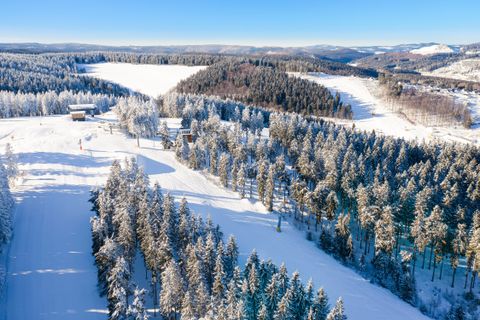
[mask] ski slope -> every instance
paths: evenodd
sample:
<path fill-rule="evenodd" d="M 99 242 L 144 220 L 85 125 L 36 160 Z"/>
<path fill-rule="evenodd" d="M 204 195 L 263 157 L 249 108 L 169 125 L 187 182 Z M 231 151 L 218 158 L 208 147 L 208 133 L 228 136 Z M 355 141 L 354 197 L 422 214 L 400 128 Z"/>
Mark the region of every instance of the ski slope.
<path fill-rule="evenodd" d="M 91 214 L 88 201 L 90 188 L 104 183 L 112 160 L 135 156 L 153 182 L 158 181 L 165 191 L 169 191 L 178 199 L 185 195 L 195 213 L 211 216 L 214 222 L 220 224 L 225 235 L 234 234 L 238 240 L 242 263 L 254 248 L 262 259 L 271 259 L 276 263 L 285 262 L 290 273 L 298 269 L 304 281 L 311 277 L 317 288 L 323 285 L 333 303 L 338 296 L 343 296 L 349 320 L 398 319 L 427 319 L 418 310 L 402 301 L 387 290 L 374 285 L 317 248 L 315 243 L 307 241 L 303 232 L 286 223 L 282 227 L 282 234 L 275 231 L 276 215 L 266 212 L 262 204 L 239 198 L 238 194 L 218 186 L 217 182 L 201 173 L 190 170 L 176 161 L 173 152 L 161 150 L 159 142 L 141 139 L 139 149 L 136 142 L 117 130 L 110 134 L 108 124 L 117 121 L 112 113 L 82 122 L 72 122 L 68 116 L 59 116 L 0 120 L 0 150 L 9 141 L 20 158 L 20 167 L 25 173 L 24 182 L 14 191 L 17 201 L 14 234 L 8 253 L 6 298 L 0 306 L 6 310 L 6 320 L 65 319 L 106 319 L 106 300 L 98 297 L 96 290 L 96 271 L 91 254 L 89 218 Z M 170 127 L 180 125 L 178 120 L 169 122 Z M 82 139 L 82 151 L 78 145 Z"/>
<path fill-rule="evenodd" d="M 480 96 L 474 94 L 460 93 L 455 93 L 455 98 L 468 104 L 476 125 L 470 129 L 466 129 L 462 127 L 429 127 L 416 123 L 411 122 L 385 107 L 384 103 L 374 95 L 378 87 L 377 80 L 350 76 L 345 76 L 329 75 L 321 73 L 311 73 L 307 74 L 291 73 L 290 75 L 316 82 L 326 87 L 333 93 L 338 92 L 342 101 L 351 105 L 353 112 L 353 121 L 338 119 L 328 119 L 343 125 L 350 125 L 355 124 L 355 127 L 361 130 L 372 131 L 383 134 L 410 140 L 426 141 L 428 142 L 437 140 L 451 142 L 471 143 L 480 145 L 480 119 Z"/>
<path fill-rule="evenodd" d="M 95 64 L 87 64 L 79 65 L 79 68 L 85 68 L 86 75 L 114 82 L 132 90 L 138 92 L 151 96 L 155 98 L 175 87 L 178 82 L 207 67 L 201 66 L 169 65 L 129 64 L 131 63 L 99 63 Z"/>

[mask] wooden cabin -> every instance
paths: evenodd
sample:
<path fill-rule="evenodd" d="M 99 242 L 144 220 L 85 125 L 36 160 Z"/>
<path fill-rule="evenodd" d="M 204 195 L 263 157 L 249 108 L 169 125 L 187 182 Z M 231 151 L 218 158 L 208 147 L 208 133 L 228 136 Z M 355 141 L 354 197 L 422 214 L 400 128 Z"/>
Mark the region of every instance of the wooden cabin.
<path fill-rule="evenodd" d="M 180 133 L 185 140 L 186 138 L 188 143 L 192 143 L 193 141 L 191 130 L 190 128 L 180 128 L 179 131 L 179 135 Z"/>
<path fill-rule="evenodd" d="M 85 121 L 86 117 L 86 115 L 85 111 L 71 111 L 70 114 L 72 118 L 73 121 Z"/>
<path fill-rule="evenodd" d="M 86 116 L 87 114 L 93 117 L 94 116 L 97 109 L 97 108 L 95 104 L 73 104 L 68 107 L 73 121 L 84 121 L 86 120 Z"/>

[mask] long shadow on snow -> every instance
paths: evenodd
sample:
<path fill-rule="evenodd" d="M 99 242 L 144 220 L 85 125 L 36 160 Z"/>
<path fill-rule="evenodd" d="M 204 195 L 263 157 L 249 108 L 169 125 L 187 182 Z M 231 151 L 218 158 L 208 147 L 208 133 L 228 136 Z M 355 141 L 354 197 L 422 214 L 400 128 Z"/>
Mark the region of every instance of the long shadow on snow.
<path fill-rule="evenodd" d="M 95 168 L 107 166 L 112 162 L 112 159 L 107 157 L 93 157 L 89 155 L 76 155 L 64 153 L 54 152 L 35 152 L 31 153 L 19 153 L 19 163 L 24 164 L 31 164 L 35 163 L 48 164 L 55 164 L 68 165 L 80 167 L 95 167 Z"/>

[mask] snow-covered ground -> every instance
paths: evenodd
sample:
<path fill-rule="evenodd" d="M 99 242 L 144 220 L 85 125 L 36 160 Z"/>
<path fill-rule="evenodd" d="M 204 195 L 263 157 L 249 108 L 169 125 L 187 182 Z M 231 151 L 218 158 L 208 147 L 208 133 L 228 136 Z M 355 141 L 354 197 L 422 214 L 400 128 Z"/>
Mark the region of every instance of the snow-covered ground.
<path fill-rule="evenodd" d="M 442 54 L 445 53 L 453 53 L 454 51 L 452 48 L 444 44 L 438 44 L 436 45 L 428 46 L 417 49 L 411 50 L 410 53 L 424 55 Z"/>
<path fill-rule="evenodd" d="M 99 63 L 95 64 L 85 64 L 78 66 L 85 69 L 86 75 L 118 83 L 132 90 L 151 96 L 155 98 L 175 87 L 178 82 L 205 68 L 204 66 L 165 65 L 136 64 L 123 63 Z"/>
<path fill-rule="evenodd" d="M 351 104 L 353 112 L 353 121 L 333 119 L 331 120 L 344 125 L 352 125 L 353 122 L 356 128 L 370 131 L 374 130 L 383 134 L 413 140 L 426 141 L 430 141 L 438 139 L 445 141 L 480 144 L 480 126 L 476 125 L 471 129 L 466 129 L 462 127 L 449 128 L 441 127 L 427 127 L 419 124 L 415 124 L 409 121 L 385 107 L 381 100 L 376 97 L 375 93 L 378 87 L 378 80 L 348 76 L 340 76 L 317 73 L 302 74 L 298 73 L 292 73 L 292 75 L 313 81 L 323 85 L 329 89 L 334 93 L 339 92 L 343 102 Z M 468 103 L 476 122 L 480 121 L 480 95 L 459 92 L 455 94 L 458 99 Z"/>
<path fill-rule="evenodd" d="M 474 58 L 472 59 L 466 59 L 455 62 L 447 66 L 440 68 L 434 70 L 430 72 L 422 72 L 423 75 L 441 77 L 463 80 L 480 82 L 480 58 Z"/>
<path fill-rule="evenodd" d="M 211 215 L 214 222 L 220 224 L 225 235 L 234 234 L 240 246 L 242 263 L 254 248 L 263 259 L 271 258 L 275 263 L 285 262 L 290 272 L 298 270 L 304 280 L 312 278 L 317 287 L 324 286 L 332 302 L 339 296 L 343 297 L 349 319 L 426 319 L 421 313 L 386 290 L 374 285 L 317 248 L 315 243 L 307 241 L 303 232 L 284 222 L 282 234 L 275 231 L 276 215 L 266 212 L 262 204 L 239 198 L 238 194 L 218 186 L 215 181 L 176 162 L 173 152 L 161 150 L 160 143 L 150 140 L 140 140 L 141 148 L 136 147 L 136 142 L 117 130 L 110 134 L 108 124 L 116 121 L 112 113 L 84 122 L 72 122 L 67 115 L 38 118 L 23 118 L 0 120 L 0 150 L 9 141 L 20 157 L 20 168 L 25 171 L 25 179 L 14 192 L 17 200 L 14 234 L 8 253 L 6 300 L 0 304 L 0 310 L 6 310 L 6 318 L 10 320 L 31 319 L 105 319 L 106 300 L 98 297 L 96 290 L 96 271 L 91 254 L 89 218 L 89 188 L 104 183 L 113 159 L 135 156 L 145 169 L 152 182 L 159 181 L 165 191 L 169 191 L 178 199 L 185 195 L 194 211 L 205 216 Z M 178 125 L 178 121 L 169 120 L 169 126 Z M 78 140 L 82 140 L 82 151 Z"/>

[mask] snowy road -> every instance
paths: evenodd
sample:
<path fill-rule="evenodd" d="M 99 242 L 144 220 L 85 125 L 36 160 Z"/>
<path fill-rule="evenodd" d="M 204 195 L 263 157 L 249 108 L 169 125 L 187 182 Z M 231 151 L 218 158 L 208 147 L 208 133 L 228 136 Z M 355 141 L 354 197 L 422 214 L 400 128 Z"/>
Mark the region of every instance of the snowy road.
<path fill-rule="evenodd" d="M 374 94 L 378 89 L 378 85 L 377 80 L 348 76 L 329 75 L 320 73 L 311 73 L 307 74 L 291 73 L 292 75 L 316 82 L 326 87 L 333 93 L 339 92 L 342 101 L 351 105 L 353 113 L 353 121 L 334 119 L 329 119 L 340 124 L 350 126 L 354 123 L 357 129 L 369 131 L 375 130 L 376 132 L 391 136 L 404 138 L 409 140 L 426 141 L 433 141 L 437 140 L 451 142 L 471 143 L 480 145 L 480 126 L 477 125 L 470 129 L 466 129 L 462 127 L 427 127 L 420 124 L 411 123 L 401 116 L 385 107 L 385 103 L 378 98 Z M 480 112 L 480 101 L 477 95 L 472 93 L 468 95 L 457 94 L 456 98 L 464 103 L 469 102 L 474 119 L 478 119 Z"/>
<path fill-rule="evenodd" d="M 26 171 L 26 178 L 23 186 L 15 193 L 18 197 L 17 214 L 9 256 L 7 280 L 7 320 L 30 319 L 106 319 L 105 315 L 99 312 L 106 309 L 106 301 L 98 296 L 96 289 L 96 272 L 90 252 L 90 241 L 88 191 L 90 187 L 103 183 L 112 159 L 135 155 L 150 176 L 151 182 L 159 181 L 165 191 L 170 191 L 176 197 L 186 196 L 194 211 L 205 216 L 211 215 L 214 222 L 220 224 L 225 235 L 233 234 L 238 238 L 242 263 L 254 248 L 264 260 L 270 258 L 277 263 L 285 262 L 290 273 L 297 269 L 305 281 L 311 277 L 317 287 L 324 286 L 332 302 L 339 296 L 343 296 L 349 319 L 426 319 L 418 310 L 400 300 L 388 291 L 373 285 L 348 268 L 344 267 L 316 247 L 314 243 L 306 240 L 304 234 L 291 226 L 284 224 L 282 233 L 275 232 L 276 216 L 266 213 L 262 205 L 239 199 L 238 194 L 219 187 L 200 173 L 191 171 L 176 161 L 172 152 L 163 151 L 152 141 L 141 140 L 141 148 L 137 148 L 135 141 L 127 138 L 120 131 L 111 135 L 99 118 L 83 123 L 73 123 L 66 116 L 8 120 L 0 120 L 0 149 L 7 142 L 11 142 L 15 151 L 20 153 L 21 168 Z M 83 140 L 83 151 L 79 150 L 78 139 Z"/>

